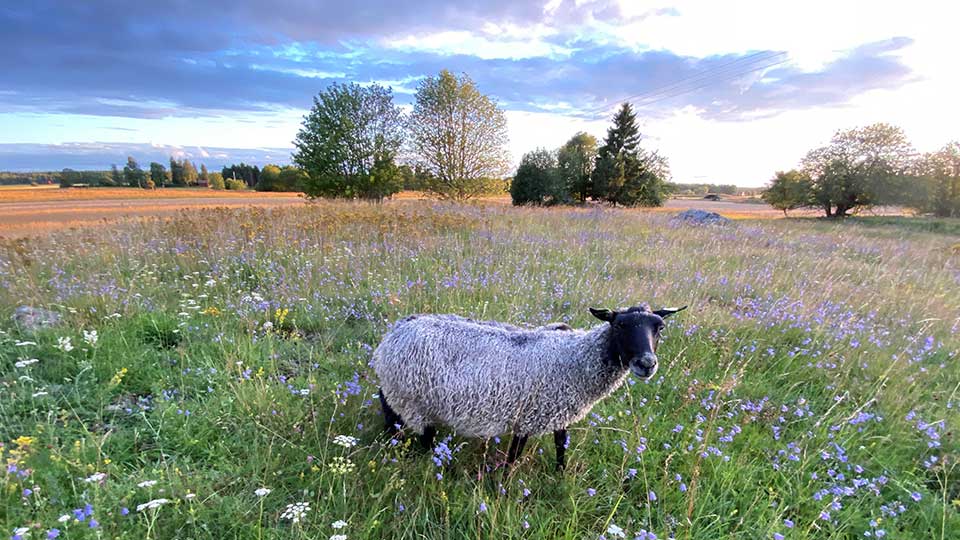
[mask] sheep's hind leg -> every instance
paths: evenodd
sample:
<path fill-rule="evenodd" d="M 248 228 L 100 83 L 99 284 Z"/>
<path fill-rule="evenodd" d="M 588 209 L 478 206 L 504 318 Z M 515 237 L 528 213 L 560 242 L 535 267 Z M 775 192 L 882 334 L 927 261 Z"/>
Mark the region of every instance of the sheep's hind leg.
<path fill-rule="evenodd" d="M 522 452 L 527 441 L 528 437 L 517 434 L 514 434 L 512 438 L 508 452 L 507 464 L 513 464 L 517 458 Z"/>
<path fill-rule="evenodd" d="M 554 430 L 554 440 L 556 452 L 556 470 L 560 471 L 565 468 L 565 451 L 567 443 L 567 433 L 565 429 Z"/>
<path fill-rule="evenodd" d="M 385 432 L 391 436 L 396 434 L 400 428 L 402 428 L 404 423 L 402 419 L 390 406 L 381 387 L 378 392 L 384 415 Z"/>

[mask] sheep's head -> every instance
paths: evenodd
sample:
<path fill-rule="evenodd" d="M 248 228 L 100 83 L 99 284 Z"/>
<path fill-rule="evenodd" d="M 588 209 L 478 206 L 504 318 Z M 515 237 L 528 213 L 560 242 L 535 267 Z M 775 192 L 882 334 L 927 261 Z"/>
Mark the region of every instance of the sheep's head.
<path fill-rule="evenodd" d="M 658 365 L 656 350 L 664 324 L 665 318 L 686 308 L 668 308 L 652 311 L 647 304 L 619 310 L 598 309 L 590 308 L 591 315 L 610 324 L 611 329 L 610 340 L 611 359 L 618 362 L 623 366 L 628 366 L 634 375 L 641 379 L 648 379 L 656 373 Z"/>

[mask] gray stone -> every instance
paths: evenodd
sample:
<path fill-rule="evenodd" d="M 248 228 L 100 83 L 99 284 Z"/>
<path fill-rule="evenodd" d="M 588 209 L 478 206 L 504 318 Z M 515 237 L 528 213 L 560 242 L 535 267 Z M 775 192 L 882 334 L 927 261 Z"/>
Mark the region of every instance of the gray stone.
<path fill-rule="evenodd" d="M 15 324 L 25 331 L 33 332 L 42 328 L 54 326 L 60 322 L 61 318 L 60 314 L 49 310 L 27 306 L 20 306 L 15 309 L 12 318 Z"/>
<path fill-rule="evenodd" d="M 731 222 L 730 220 L 716 213 L 697 209 L 688 209 L 675 215 L 670 221 L 676 224 L 697 225 L 725 225 Z"/>

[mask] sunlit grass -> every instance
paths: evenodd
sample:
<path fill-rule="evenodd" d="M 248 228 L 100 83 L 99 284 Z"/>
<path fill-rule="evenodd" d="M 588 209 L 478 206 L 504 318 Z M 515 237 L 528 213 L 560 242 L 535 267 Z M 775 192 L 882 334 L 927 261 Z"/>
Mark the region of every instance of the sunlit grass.
<path fill-rule="evenodd" d="M 957 538 L 958 454 L 960 263 L 956 236 L 901 226 L 798 220 L 741 221 L 719 229 L 676 226 L 668 214 L 590 209 L 516 209 L 501 204 L 460 206 L 410 200 L 383 206 L 326 202 L 299 208 L 186 212 L 171 220 L 136 222 L 4 245 L 0 253 L 0 315 L 19 305 L 45 306 L 66 316 L 63 325 L 29 335 L 0 318 L 0 437 L 5 465 L 0 522 L 9 536 L 23 526 L 37 539 L 56 528 L 65 538 L 331 538 L 598 538 L 653 538 L 861 538 Z M 692 306 L 672 320 L 659 353 L 663 363 L 656 381 L 627 384 L 572 430 L 567 472 L 553 472 L 552 437 L 531 440 L 524 459 L 510 471 L 499 468 L 507 442 L 467 440 L 441 429 L 439 453 L 423 450 L 409 438 L 392 441 L 384 437 L 369 356 L 390 321 L 414 312 L 447 312 L 525 324 L 565 321 L 579 328 L 594 324 L 586 307 L 639 303 Z M 290 518 L 300 501 L 311 506 L 295 524 Z"/>

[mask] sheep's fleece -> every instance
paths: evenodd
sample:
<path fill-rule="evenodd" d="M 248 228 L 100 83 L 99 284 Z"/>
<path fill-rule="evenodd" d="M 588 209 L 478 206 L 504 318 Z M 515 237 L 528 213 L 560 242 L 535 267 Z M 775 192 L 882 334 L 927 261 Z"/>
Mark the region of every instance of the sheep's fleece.
<path fill-rule="evenodd" d="M 528 330 L 500 323 L 484 323 L 447 315 L 415 315 L 399 320 L 387 333 L 373 354 L 373 364 L 387 402 L 409 427 L 421 434 L 427 425 L 446 425 L 456 430 L 459 435 L 486 438 L 508 433 L 530 436 L 565 428 L 586 416 L 594 404 L 618 388 L 627 376 L 628 366 L 608 360 L 610 325 L 605 323 L 586 331 L 551 326 Z"/>

